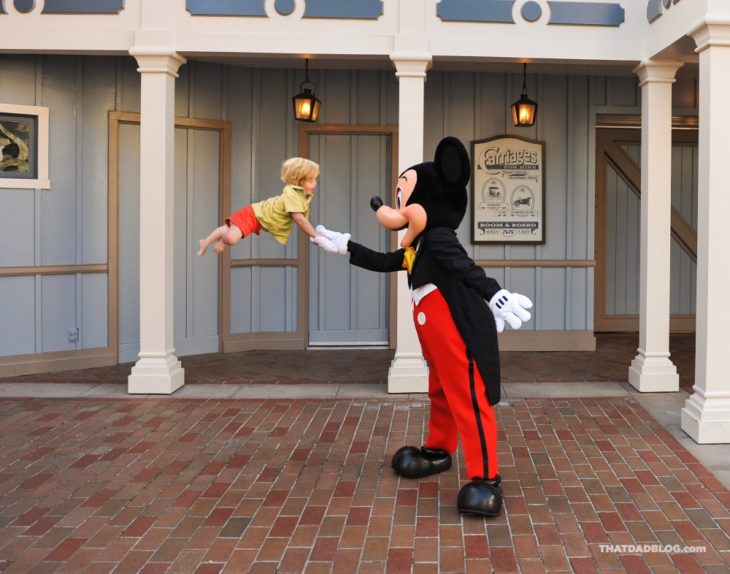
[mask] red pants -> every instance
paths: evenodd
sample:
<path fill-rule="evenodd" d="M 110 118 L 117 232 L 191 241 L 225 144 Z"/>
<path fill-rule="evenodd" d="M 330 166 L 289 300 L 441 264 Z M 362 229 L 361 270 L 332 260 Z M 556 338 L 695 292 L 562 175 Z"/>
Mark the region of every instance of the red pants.
<path fill-rule="evenodd" d="M 228 225 L 235 224 L 241 231 L 243 237 L 246 237 L 252 233 L 259 234 L 261 229 L 260 224 L 254 213 L 252 205 L 249 205 L 237 211 L 224 221 Z"/>
<path fill-rule="evenodd" d="M 466 467 L 469 478 L 493 478 L 498 472 L 497 452 L 496 448 L 497 436 L 496 420 L 494 410 L 487 400 L 486 388 L 475 362 L 467 351 L 466 346 L 454 322 L 447 304 L 440 292 L 436 290 L 425 296 L 413 310 L 416 329 L 424 356 L 429 365 L 429 387 L 430 409 L 429 435 L 424 447 L 455 453 L 457 446 L 457 429 L 460 434 L 466 461 Z"/>

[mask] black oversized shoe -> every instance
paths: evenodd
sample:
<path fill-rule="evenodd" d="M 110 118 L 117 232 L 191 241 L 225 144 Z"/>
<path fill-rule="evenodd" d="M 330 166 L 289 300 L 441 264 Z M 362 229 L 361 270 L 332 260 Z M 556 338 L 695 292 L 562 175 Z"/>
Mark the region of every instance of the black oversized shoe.
<path fill-rule="evenodd" d="M 452 460 L 450 455 L 445 451 L 437 449 L 430 449 L 423 447 L 406 446 L 399 449 L 394 455 L 392 461 L 392 466 L 396 473 L 401 476 L 407 478 L 419 478 L 438 473 L 448 470 L 451 466 Z"/>
<path fill-rule="evenodd" d="M 465 514 L 472 514 L 493 517 L 499 515 L 502 505 L 502 500 L 501 477 L 497 474 L 494 479 L 489 480 L 479 479 L 474 479 L 463 487 L 460 491 L 458 497 L 457 506 L 459 511 Z"/>

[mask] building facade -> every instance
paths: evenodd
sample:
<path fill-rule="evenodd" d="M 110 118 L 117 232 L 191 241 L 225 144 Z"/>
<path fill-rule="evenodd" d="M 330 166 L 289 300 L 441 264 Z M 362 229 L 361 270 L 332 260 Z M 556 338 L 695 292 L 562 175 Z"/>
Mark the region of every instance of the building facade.
<path fill-rule="evenodd" d="M 179 356 L 247 348 L 300 349 L 318 345 L 388 345 L 397 351 L 389 373 L 389 390 L 398 392 L 425 390 L 426 368 L 410 321 L 410 299 L 404 278 L 382 277 L 351 268 L 344 260 L 312 249 L 300 234 L 283 247 L 266 235 L 243 240 L 221 258 L 195 256 L 199 240 L 234 208 L 279 193 L 279 165 L 288 156 L 303 155 L 318 161 L 323 170 L 312 207 L 311 221 L 351 233 L 359 242 L 382 251 L 395 246 L 398 240 L 380 229 L 367 205 L 372 194 L 389 197 L 399 170 L 429 158 L 441 137 L 457 135 L 467 145 L 505 136 L 542 145 L 543 159 L 541 242 L 481 241 L 473 233 L 474 211 L 487 191 L 471 185 L 470 212 L 458 232 L 470 255 L 507 289 L 523 292 L 535 301 L 535 316 L 522 330 L 503 333 L 502 349 L 590 350 L 595 348 L 595 331 L 640 331 L 640 347 L 629 369 L 629 381 L 642 392 L 678 390 L 678 377 L 668 351 L 670 330 L 697 330 L 696 386 L 682 413 L 682 427 L 699 442 L 725 442 L 730 429 L 730 378 L 724 373 L 722 339 L 730 305 L 722 296 L 730 277 L 720 248 L 730 203 L 724 191 L 727 119 L 719 112 L 730 76 L 730 8 L 725 0 L 547 1 L 547 0 L 6 0 L 0 4 L 0 143 L 27 145 L 10 169 L 0 172 L 0 375 L 136 361 L 128 381 L 130 393 L 171 393 L 185 381 Z M 305 62 L 322 104 L 318 123 L 303 124 L 293 120 L 291 99 L 305 78 Z M 509 108 L 523 89 L 540 105 L 534 127 L 514 127 Z"/>

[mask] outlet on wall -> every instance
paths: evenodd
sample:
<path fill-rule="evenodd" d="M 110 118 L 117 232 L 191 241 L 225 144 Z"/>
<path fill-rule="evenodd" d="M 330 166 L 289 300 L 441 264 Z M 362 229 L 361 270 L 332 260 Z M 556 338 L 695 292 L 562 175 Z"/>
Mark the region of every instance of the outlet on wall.
<path fill-rule="evenodd" d="M 67 334 L 68 342 L 71 343 L 77 343 L 79 340 L 79 330 L 76 326 L 67 330 Z"/>

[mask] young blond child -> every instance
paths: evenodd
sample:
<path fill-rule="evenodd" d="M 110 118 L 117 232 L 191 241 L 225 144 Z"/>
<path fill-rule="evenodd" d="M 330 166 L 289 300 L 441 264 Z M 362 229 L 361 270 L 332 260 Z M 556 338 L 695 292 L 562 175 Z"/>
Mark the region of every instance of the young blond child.
<path fill-rule="evenodd" d="M 305 158 L 293 157 L 283 163 L 281 169 L 281 178 L 285 185 L 281 194 L 256 203 L 250 204 L 235 213 L 225 220 L 225 224 L 217 228 L 207 237 L 200 240 L 199 256 L 204 255 L 210 245 L 214 243 L 214 252 L 221 254 L 227 245 L 234 245 L 242 238 L 254 233 L 259 234 L 262 228 L 274 236 L 279 243 L 286 244 L 292 228 L 292 222 L 296 223 L 301 230 L 311 238 L 321 235 L 312 226 L 308 220 L 309 214 L 309 205 L 316 187 L 320 169 L 318 164 Z"/>

